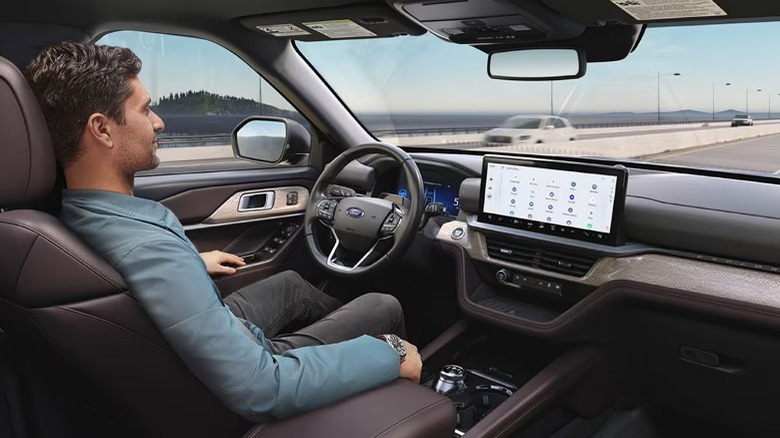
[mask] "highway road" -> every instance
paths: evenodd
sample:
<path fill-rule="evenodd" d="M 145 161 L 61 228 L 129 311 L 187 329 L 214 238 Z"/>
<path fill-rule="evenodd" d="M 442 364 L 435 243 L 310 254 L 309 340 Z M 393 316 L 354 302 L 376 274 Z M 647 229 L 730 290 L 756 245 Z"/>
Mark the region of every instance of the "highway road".
<path fill-rule="evenodd" d="M 713 145 L 699 147 L 673 152 L 644 157 L 648 161 L 679 165 L 716 168 L 733 169 L 780 174 L 780 134 L 766 136 Z"/>

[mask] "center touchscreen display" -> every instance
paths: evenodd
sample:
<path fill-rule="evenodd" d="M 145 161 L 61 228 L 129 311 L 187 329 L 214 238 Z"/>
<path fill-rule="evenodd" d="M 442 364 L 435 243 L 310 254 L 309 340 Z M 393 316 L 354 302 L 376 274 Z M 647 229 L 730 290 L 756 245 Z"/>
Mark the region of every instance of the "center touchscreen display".
<path fill-rule="evenodd" d="M 621 220 L 625 194 L 627 176 L 624 168 L 566 162 L 495 157 L 486 157 L 483 166 L 480 221 L 581 239 L 613 244 L 622 243 Z"/>

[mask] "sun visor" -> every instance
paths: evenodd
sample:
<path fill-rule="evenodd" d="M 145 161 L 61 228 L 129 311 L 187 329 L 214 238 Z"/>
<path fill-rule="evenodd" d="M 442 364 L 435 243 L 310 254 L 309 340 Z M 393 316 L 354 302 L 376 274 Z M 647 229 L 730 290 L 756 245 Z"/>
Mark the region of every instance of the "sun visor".
<path fill-rule="evenodd" d="M 551 0 L 543 0 L 546 5 L 559 13 L 588 26 L 606 23 L 649 24 L 657 23 L 710 21 L 715 20 L 719 22 L 728 21 L 737 22 L 755 18 L 780 17 L 780 2 L 774 1 L 714 0 Z"/>
<path fill-rule="evenodd" d="M 406 18 L 394 11 L 390 7 L 380 3 L 371 5 L 352 5 L 348 7 L 326 8 L 311 10 L 304 10 L 247 17 L 240 19 L 242 25 L 262 34 L 277 38 L 284 38 L 305 41 L 315 41 L 399 36 L 404 35 L 420 35 L 426 32 Z"/>

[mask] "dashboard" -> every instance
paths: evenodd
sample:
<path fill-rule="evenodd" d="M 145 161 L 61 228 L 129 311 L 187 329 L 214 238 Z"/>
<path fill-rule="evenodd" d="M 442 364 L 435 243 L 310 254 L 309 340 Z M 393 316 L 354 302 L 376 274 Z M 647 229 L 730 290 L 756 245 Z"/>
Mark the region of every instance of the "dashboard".
<path fill-rule="evenodd" d="M 542 204 L 543 212 L 535 226 L 514 226 L 514 220 L 532 213 L 528 208 L 515 210 L 514 216 L 506 205 L 485 203 L 483 181 L 486 176 L 484 155 L 419 152 L 411 154 L 420 169 L 425 185 L 426 202 L 442 202 L 446 208 L 445 219 L 462 223 L 466 228 L 503 240 L 520 240 L 537 245 L 550 245 L 560 252 L 583 254 L 588 258 L 637 256 L 644 254 L 661 254 L 780 274 L 780 216 L 780 186 L 772 178 L 715 171 L 706 171 L 630 163 L 614 172 L 626 180 L 609 182 L 610 191 L 586 196 L 604 210 L 597 221 L 596 210 L 587 210 L 579 223 L 564 215 L 560 207 L 568 211 L 570 199 L 547 195 Z M 362 180 L 373 192 L 406 195 L 406 183 L 397 168 L 379 159 L 368 159 L 350 171 L 352 181 Z M 549 231 L 552 227 L 575 228 L 583 232 L 622 228 L 623 236 L 611 242 L 579 238 Z M 588 187 L 589 176 L 575 173 L 598 165 L 615 168 L 614 164 L 601 159 L 566 159 L 577 167 L 562 170 L 574 171 L 577 178 L 567 182 Z M 538 156 L 506 155 L 508 159 L 540 160 Z M 610 201 L 613 184 L 616 192 L 626 191 Z M 501 216 L 502 220 L 486 218 L 490 214 Z M 591 190 L 599 182 L 589 182 Z M 559 212 L 548 216 L 547 211 Z M 531 180 L 523 187 L 530 188 Z"/>

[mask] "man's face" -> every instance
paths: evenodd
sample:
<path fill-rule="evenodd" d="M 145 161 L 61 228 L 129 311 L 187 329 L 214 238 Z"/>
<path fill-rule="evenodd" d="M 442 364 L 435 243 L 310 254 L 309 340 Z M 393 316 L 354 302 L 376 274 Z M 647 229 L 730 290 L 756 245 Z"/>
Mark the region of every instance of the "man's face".
<path fill-rule="evenodd" d="M 117 150 L 117 164 L 125 175 L 132 176 L 137 172 L 156 168 L 159 164 L 159 159 L 156 154 L 157 146 L 157 134 L 164 129 L 164 122 L 150 108 L 151 100 L 148 92 L 136 76 L 131 81 L 133 88 L 133 93 L 124 103 L 124 117 L 125 123 L 117 126 L 117 135 L 114 146 Z"/>

